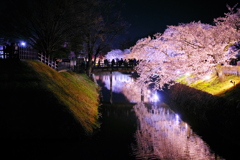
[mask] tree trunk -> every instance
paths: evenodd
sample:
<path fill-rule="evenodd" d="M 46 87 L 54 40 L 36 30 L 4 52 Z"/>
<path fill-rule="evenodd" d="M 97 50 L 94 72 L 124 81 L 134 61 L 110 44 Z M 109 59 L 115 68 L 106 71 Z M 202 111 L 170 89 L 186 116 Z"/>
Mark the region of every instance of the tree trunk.
<path fill-rule="evenodd" d="M 87 76 L 90 77 L 92 72 L 93 65 L 92 58 L 92 54 L 88 54 L 88 59 L 86 71 Z"/>
<path fill-rule="evenodd" d="M 221 64 L 218 64 L 216 67 L 216 73 L 221 83 L 222 82 L 225 80 L 225 74 L 223 73 Z"/>
<path fill-rule="evenodd" d="M 87 76 L 90 77 L 92 72 L 92 61 L 88 61 L 88 63 L 86 71 Z"/>

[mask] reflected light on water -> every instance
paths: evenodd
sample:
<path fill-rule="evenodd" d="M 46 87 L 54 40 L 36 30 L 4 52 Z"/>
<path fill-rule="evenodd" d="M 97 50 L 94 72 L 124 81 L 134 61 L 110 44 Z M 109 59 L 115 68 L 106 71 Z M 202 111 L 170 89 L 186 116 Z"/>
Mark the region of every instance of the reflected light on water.
<path fill-rule="evenodd" d="M 145 103 L 139 103 L 133 107 L 134 109 L 139 121 L 139 125 L 135 135 L 137 144 L 133 148 L 137 159 L 158 159 L 185 160 L 210 160 L 223 159 L 215 154 L 211 152 L 208 146 L 199 136 L 195 134 L 187 124 L 180 119 L 179 115 L 174 113 L 165 106 L 150 106 L 146 107 Z"/>
<path fill-rule="evenodd" d="M 123 93 L 128 100 L 133 103 L 140 102 L 142 101 L 141 97 L 141 93 L 144 97 L 144 102 L 157 102 L 159 101 L 159 97 L 157 93 L 158 92 L 153 92 L 150 90 L 146 88 L 142 88 L 136 85 L 135 82 L 134 78 L 129 74 L 125 74 L 118 72 L 113 72 L 112 75 L 112 92 L 119 93 Z M 111 74 L 109 73 L 102 73 L 99 75 L 95 74 L 95 79 L 98 80 L 102 81 L 105 85 L 105 86 L 109 91 L 111 88 L 111 83 L 110 78 L 111 80 Z"/>
<path fill-rule="evenodd" d="M 102 82 L 109 91 L 112 90 L 112 92 L 123 93 L 127 99 L 131 102 L 138 103 L 134 106 L 134 110 L 139 123 L 138 124 L 137 129 L 135 133 L 136 144 L 132 146 L 134 155 L 137 159 L 144 160 L 154 160 L 158 159 L 165 160 L 222 160 L 222 158 L 211 151 L 208 145 L 197 135 L 192 131 L 190 126 L 186 123 L 181 120 L 181 115 L 176 114 L 170 110 L 167 106 L 160 103 L 161 97 L 158 96 L 157 92 L 141 87 L 136 85 L 133 77 L 129 74 L 124 74 L 117 72 L 113 72 L 112 75 L 109 73 L 99 75 L 95 75 L 95 80 Z M 144 101 L 142 98 L 143 95 Z"/>
<path fill-rule="evenodd" d="M 113 72 L 112 75 L 112 91 L 116 93 L 120 93 L 122 91 L 122 87 L 129 83 L 132 83 L 133 82 L 133 78 L 128 74 L 123 74 L 119 72 Z M 105 83 L 105 87 L 109 90 L 110 90 L 110 73 L 104 73 L 106 74 L 96 75 L 95 76 L 96 80 L 100 80 L 104 82 Z"/>

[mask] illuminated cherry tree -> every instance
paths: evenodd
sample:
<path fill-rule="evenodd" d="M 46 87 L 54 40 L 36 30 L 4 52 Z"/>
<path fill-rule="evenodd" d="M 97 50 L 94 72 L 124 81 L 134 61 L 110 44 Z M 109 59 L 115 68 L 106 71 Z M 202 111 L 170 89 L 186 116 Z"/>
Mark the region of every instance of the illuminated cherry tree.
<path fill-rule="evenodd" d="M 190 82 L 206 78 L 214 73 L 222 80 L 225 79 L 221 69 L 221 65 L 228 65 L 229 58 L 235 58 L 236 53 L 229 51 L 226 46 L 233 44 L 239 40 L 240 36 L 240 32 L 238 32 L 240 24 L 240 9 L 235 12 L 232 11 L 224 15 L 226 17 L 214 19 L 215 25 L 204 24 L 200 22 L 193 22 L 185 24 L 180 24 L 177 26 L 168 26 L 168 27 L 163 34 L 157 33 L 154 38 L 149 38 L 151 37 L 141 39 L 131 48 L 131 52 L 128 56 L 129 58 L 133 57 L 137 57 L 142 60 L 136 68 L 136 69 L 140 76 L 139 80 L 137 82 L 141 85 L 145 84 L 148 85 L 154 81 L 156 88 L 162 88 L 166 84 L 171 84 L 171 81 L 175 83 L 177 79 L 186 76 L 188 81 Z"/>
<path fill-rule="evenodd" d="M 233 8 L 231 8 L 228 6 L 227 6 L 230 12 L 229 13 L 225 13 L 225 17 L 221 17 L 214 19 L 215 24 L 219 27 L 218 28 L 219 33 L 221 33 L 225 35 L 225 37 L 229 42 L 227 46 L 226 45 L 225 50 L 227 50 L 230 52 L 235 52 L 237 55 L 237 53 L 239 50 L 239 48 L 237 49 L 236 50 L 235 45 L 239 45 L 239 40 L 240 22 L 240 9 L 236 9 L 238 10 L 235 12 L 234 11 L 235 6 L 236 8 L 236 4 Z M 230 46 L 230 50 L 229 48 Z"/>
<path fill-rule="evenodd" d="M 105 55 L 106 59 L 110 59 L 110 60 L 118 58 L 119 59 L 123 58 L 123 60 L 125 56 L 130 52 L 129 49 L 122 50 L 118 49 L 115 49 L 109 52 Z"/>

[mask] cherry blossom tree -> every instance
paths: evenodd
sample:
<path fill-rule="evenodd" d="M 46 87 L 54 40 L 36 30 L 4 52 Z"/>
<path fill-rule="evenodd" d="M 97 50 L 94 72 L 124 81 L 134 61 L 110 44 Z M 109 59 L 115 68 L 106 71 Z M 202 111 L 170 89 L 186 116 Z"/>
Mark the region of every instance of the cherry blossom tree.
<path fill-rule="evenodd" d="M 180 24 L 177 26 L 168 26 L 168 27 L 163 34 L 157 33 L 154 38 L 151 39 L 150 37 L 141 39 L 131 49 L 131 54 L 127 57 L 137 57 L 142 59 L 136 69 L 140 76 L 137 82 L 141 85 L 145 84 L 156 83 L 155 88 L 161 88 L 166 84 L 174 84 L 178 78 L 185 76 L 189 82 L 195 81 L 201 79 L 203 80 L 207 75 L 212 75 L 214 72 L 221 80 L 225 79 L 221 69 L 221 65 L 228 65 L 228 60 L 235 57 L 236 53 L 230 51 L 225 47 L 240 40 L 240 32 L 238 32 L 240 24 L 240 9 L 235 12 L 231 11 L 225 15 L 225 17 L 214 19 L 215 25 L 204 24 L 200 22 L 193 22 L 185 24 Z"/>
<path fill-rule="evenodd" d="M 229 13 L 225 13 L 225 17 L 221 17 L 214 19 L 215 24 L 218 26 L 219 33 L 220 32 L 224 34 L 226 39 L 228 39 L 229 43 L 228 44 L 225 48 L 225 50 L 227 50 L 230 52 L 238 52 L 237 46 L 239 45 L 239 40 L 240 22 L 240 9 L 235 9 L 238 11 L 234 12 L 236 5 L 232 8 L 230 8 L 227 4 L 228 10 L 229 8 Z"/>
<path fill-rule="evenodd" d="M 112 50 L 105 55 L 106 59 L 111 59 L 109 60 L 113 59 L 117 59 L 116 58 L 120 59 L 123 58 L 130 52 L 129 49 L 122 50 L 118 49 L 113 49 L 115 50 Z"/>

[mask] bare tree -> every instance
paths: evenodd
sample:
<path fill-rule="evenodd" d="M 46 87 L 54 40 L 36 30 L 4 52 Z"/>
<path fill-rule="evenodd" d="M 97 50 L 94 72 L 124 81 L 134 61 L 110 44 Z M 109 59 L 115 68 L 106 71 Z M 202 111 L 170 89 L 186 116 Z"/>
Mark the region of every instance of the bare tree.
<path fill-rule="evenodd" d="M 99 53 L 105 51 L 110 50 L 110 46 L 117 37 L 118 34 L 122 32 L 127 25 L 125 21 L 121 17 L 121 4 L 116 1 L 96 0 L 25 0 L 21 1 L 15 0 L 5 2 L 6 6 L 1 8 L 0 17 L 5 23 L 5 25 L 1 25 L 2 37 L 13 37 L 26 39 L 31 46 L 48 55 L 59 56 L 61 52 L 69 53 L 70 50 L 75 52 L 76 54 L 80 54 L 80 51 L 84 51 L 88 58 L 88 63 L 87 74 L 90 75 L 92 70 L 93 65 L 92 58 L 95 61 Z"/>
<path fill-rule="evenodd" d="M 75 37 L 83 25 L 81 19 L 82 15 L 84 14 L 83 1 L 79 0 L 33 0 L 35 1 L 27 0 L 20 1 L 16 0 L 5 2 L 5 8 L 1 8 L 1 16 L 3 21 L 5 25 L 1 25 L 2 35 L 5 37 L 13 37 L 19 39 L 23 39 L 27 40 L 30 45 L 36 49 L 47 55 L 51 55 L 56 56 L 64 50 L 66 50 L 66 42 L 79 42 L 80 36 L 79 38 Z"/>
<path fill-rule="evenodd" d="M 114 1 L 98 1 L 92 0 L 95 2 L 87 9 L 89 10 L 89 14 L 85 17 L 83 17 L 87 19 L 84 20 L 87 24 L 84 29 L 82 33 L 83 38 L 88 59 L 87 68 L 87 75 L 90 75 L 92 71 L 93 66 L 96 61 L 96 58 L 99 54 L 100 53 L 109 49 L 111 45 L 120 33 L 122 33 L 124 30 L 128 25 L 122 18 L 118 3 Z"/>

